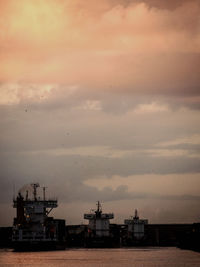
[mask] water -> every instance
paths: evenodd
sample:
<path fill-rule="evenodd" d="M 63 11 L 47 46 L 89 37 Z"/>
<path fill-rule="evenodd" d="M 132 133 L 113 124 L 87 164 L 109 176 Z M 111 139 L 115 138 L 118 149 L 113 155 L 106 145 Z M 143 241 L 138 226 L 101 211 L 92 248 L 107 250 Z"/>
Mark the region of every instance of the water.
<path fill-rule="evenodd" d="M 43 267 L 106 267 L 131 267 L 129 266 L 138 267 L 186 267 L 200 267 L 200 253 L 174 248 L 132 248 L 128 249 L 72 249 L 63 251 L 41 252 L 24 252 L 0 251 L 0 267 L 27 267 L 31 266 L 36 267 L 42 266 Z"/>

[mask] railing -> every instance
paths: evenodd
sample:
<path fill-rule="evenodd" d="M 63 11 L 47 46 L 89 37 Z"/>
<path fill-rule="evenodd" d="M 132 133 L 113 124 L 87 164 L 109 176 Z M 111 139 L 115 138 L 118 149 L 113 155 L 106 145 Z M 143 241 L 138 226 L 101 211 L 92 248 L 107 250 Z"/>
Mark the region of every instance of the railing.
<path fill-rule="evenodd" d="M 38 204 L 36 205 L 41 205 L 45 207 L 56 207 L 58 206 L 57 201 L 58 200 L 36 200 L 38 201 L 32 200 L 23 200 L 23 203 L 25 207 L 28 206 L 35 206 L 36 202 Z M 13 207 L 16 208 L 17 208 L 17 200 L 14 200 L 13 203 Z"/>

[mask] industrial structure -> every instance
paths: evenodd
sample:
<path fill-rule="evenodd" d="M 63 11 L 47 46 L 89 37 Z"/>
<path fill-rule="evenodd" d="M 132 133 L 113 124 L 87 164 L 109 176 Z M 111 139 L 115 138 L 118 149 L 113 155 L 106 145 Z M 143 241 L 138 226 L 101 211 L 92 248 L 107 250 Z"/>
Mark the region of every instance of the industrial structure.
<path fill-rule="evenodd" d="M 46 187 L 43 187 L 43 199 L 37 193 L 37 189 L 41 186 L 37 183 L 34 183 L 26 187 L 26 192 L 24 197 L 23 194 L 23 190 L 20 190 L 17 196 L 13 201 L 13 207 L 16 208 L 16 218 L 14 218 L 12 237 L 13 247 L 18 250 L 30 249 L 41 249 L 43 248 L 50 249 L 60 248 L 65 237 L 65 220 L 56 220 L 52 217 L 48 217 L 49 213 L 58 206 L 56 199 L 46 199 L 45 192 Z"/>
<path fill-rule="evenodd" d="M 114 214 L 112 213 L 102 213 L 102 208 L 100 203 L 98 200 L 97 205 L 97 209 L 93 212 L 86 214 L 84 214 L 84 219 L 89 220 L 88 229 L 85 239 L 86 239 L 86 245 L 89 246 L 97 246 L 95 245 L 109 246 L 111 245 L 112 237 L 110 231 L 110 219 L 114 219 Z"/>
<path fill-rule="evenodd" d="M 17 250 L 23 251 L 28 250 L 41 250 L 64 249 L 67 247 L 110 247 L 136 246 L 175 246 L 200 251 L 200 223 L 192 224 L 149 224 L 147 219 L 140 219 L 136 209 L 134 216 L 129 219 L 124 219 L 124 224 L 113 224 L 109 221 L 114 218 L 114 213 L 103 213 L 101 205 L 99 201 L 97 203 L 97 208 L 89 213 L 84 214 L 84 219 L 89 220 L 88 224 L 74 225 L 66 225 L 64 220 L 49 217 L 50 212 L 58 206 L 57 199 L 50 199 L 46 197 L 46 187 L 41 187 L 37 182 L 20 189 L 17 195 L 13 200 L 13 207 L 16 208 L 16 217 L 14 218 L 13 227 L 0 227 L 0 247 L 11 247 Z"/>
<path fill-rule="evenodd" d="M 135 215 L 129 219 L 125 219 L 123 223 L 127 226 L 127 230 L 126 243 L 129 245 L 143 244 L 145 240 L 146 236 L 145 235 L 145 225 L 149 224 L 147 219 L 141 219 L 139 218 L 137 208 L 135 211 Z"/>

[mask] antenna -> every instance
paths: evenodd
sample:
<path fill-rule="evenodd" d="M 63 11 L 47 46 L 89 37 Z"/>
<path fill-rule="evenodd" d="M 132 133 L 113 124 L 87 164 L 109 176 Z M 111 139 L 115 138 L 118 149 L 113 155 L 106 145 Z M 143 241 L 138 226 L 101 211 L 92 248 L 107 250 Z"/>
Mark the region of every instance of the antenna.
<path fill-rule="evenodd" d="M 33 187 L 33 193 L 34 199 L 36 202 L 37 198 L 37 187 L 41 186 L 38 184 L 40 183 L 34 183 L 30 185 Z"/>
<path fill-rule="evenodd" d="M 138 219 L 139 219 L 138 212 L 137 208 L 136 210 L 135 208 L 135 217 L 133 218 Z"/>
<path fill-rule="evenodd" d="M 97 205 L 96 203 L 97 207 L 97 211 L 99 214 L 102 210 L 101 211 L 101 206 L 100 201 L 97 201 Z"/>
<path fill-rule="evenodd" d="M 47 187 L 44 186 L 43 189 L 43 200 L 45 201 L 46 200 L 45 197 L 45 191 Z"/>

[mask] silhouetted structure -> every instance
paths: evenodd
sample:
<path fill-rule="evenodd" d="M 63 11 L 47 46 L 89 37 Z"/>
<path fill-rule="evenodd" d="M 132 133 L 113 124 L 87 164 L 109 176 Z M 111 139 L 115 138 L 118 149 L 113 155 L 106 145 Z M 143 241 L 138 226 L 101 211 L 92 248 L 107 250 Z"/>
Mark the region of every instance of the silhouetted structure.
<path fill-rule="evenodd" d="M 12 238 L 13 247 L 17 250 L 34 250 L 53 249 L 64 248 L 65 234 L 65 220 L 54 220 L 53 217 L 48 217 L 48 216 L 52 209 L 57 207 L 57 200 L 49 199 L 47 200 L 45 196 L 45 187 L 43 187 L 43 199 L 40 199 L 40 196 L 37 195 L 37 188 L 40 187 L 38 183 L 33 183 L 35 184 L 31 184 L 32 194 L 29 198 L 28 191 L 27 189 L 25 198 L 19 191 L 17 198 L 13 200 L 13 207 L 17 209 L 16 215 L 18 215 L 14 219 Z"/>
<path fill-rule="evenodd" d="M 181 248 L 185 249 L 189 249 L 193 250 L 198 251 L 200 252 L 200 223 L 195 223 L 192 225 L 192 229 L 188 229 L 188 230 L 185 234 L 181 234 L 179 235 L 178 246 Z"/>
<path fill-rule="evenodd" d="M 57 207 L 57 200 L 53 199 L 46 199 L 45 188 L 43 186 L 43 198 L 37 195 L 37 189 L 40 185 L 35 183 L 31 185 L 32 193 L 30 197 L 28 189 L 25 196 L 19 191 L 18 195 L 13 201 L 13 205 L 16 210 L 16 217 L 14 220 L 13 227 L 0 227 L 0 247 L 13 247 L 17 250 L 39 250 L 62 249 L 66 247 L 109 247 L 132 246 L 176 246 L 182 248 L 200 251 L 200 223 L 190 224 L 148 224 L 148 220 L 139 218 L 137 210 L 135 210 L 135 215 L 129 219 L 124 220 L 124 224 L 110 224 L 110 219 L 114 218 L 114 213 L 103 213 L 99 200 L 97 203 L 97 210 L 84 214 L 84 219 L 89 220 L 88 225 L 65 225 L 65 220 L 57 219 L 48 216 L 52 209 Z"/>
<path fill-rule="evenodd" d="M 89 247 L 108 247 L 112 246 L 112 236 L 110 230 L 110 222 L 109 220 L 114 218 L 114 214 L 112 213 L 102 213 L 102 209 L 99 200 L 97 203 L 97 210 L 88 214 L 84 214 L 84 219 L 90 220 L 88 225 L 87 230 L 85 233 L 85 245 Z"/>
<path fill-rule="evenodd" d="M 145 226 L 146 225 L 148 224 L 148 220 L 146 219 L 140 219 L 138 215 L 138 211 L 136 209 L 135 211 L 135 215 L 129 219 L 124 220 L 124 224 L 127 226 L 126 229 L 126 234 L 123 239 L 123 244 L 126 245 L 133 245 L 131 246 L 137 245 L 141 245 L 145 244 L 146 239 Z"/>

